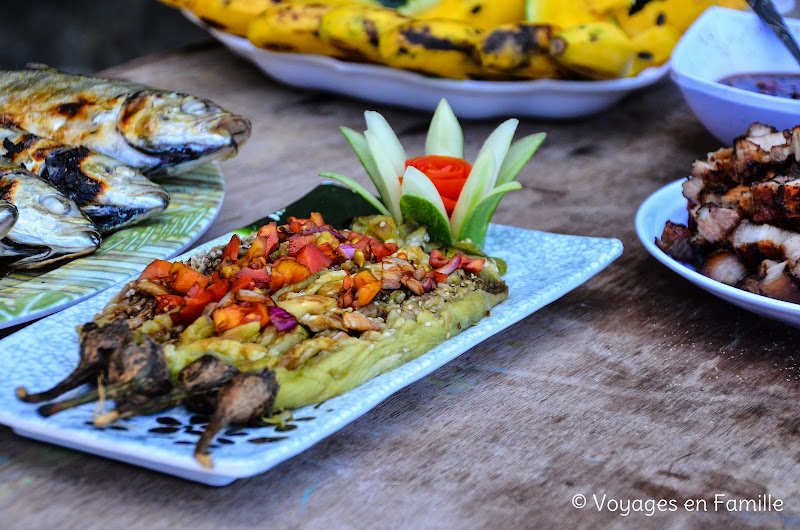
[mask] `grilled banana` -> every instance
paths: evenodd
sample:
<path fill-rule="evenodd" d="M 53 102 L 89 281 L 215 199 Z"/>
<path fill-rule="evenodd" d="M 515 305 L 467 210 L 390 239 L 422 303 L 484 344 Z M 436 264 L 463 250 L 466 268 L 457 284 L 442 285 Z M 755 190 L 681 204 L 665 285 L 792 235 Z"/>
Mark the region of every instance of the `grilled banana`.
<path fill-rule="evenodd" d="M 616 25 L 605 22 L 597 22 L 584 24 L 563 30 L 554 36 L 550 45 L 550 53 L 558 63 L 570 70 L 594 79 L 612 79 L 626 76 L 631 69 L 635 53 L 635 50 L 630 38 Z"/>
<path fill-rule="evenodd" d="M 550 41 L 554 27 L 547 25 L 523 23 L 500 26 L 481 35 L 478 45 L 479 59 L 487 78 L 550 78 L 561 77 L 562 69 L 549 54 Z"/>
<path fill-rule="evenodd" d="M 746 9 L 748 4 L 744 0 L 652 0 L 640 10 L 631 15 L 628 8 L 615 11 L 615 18 L 619 25 L 629 36 L 634 37 L 646 31 L 655 26 L 669 25 L 682 34 L 700 14 L 707 8 L 713 5 L 717 5 L 737 9 Z"/>
<path fill-rule="evenodd" d="M 586 8 L 586 0 L 526 0 L 525 12 L 526 20 L 531 23 L 551 25 L 560 28 L 567 28 L 590 22 L 595 22 L 601 20 L 594 12 Z"/>
<path fill-rule="evenodd" d="M 383 63 L 390 66 L 450 78 L 462 79 L 481 76 L 481 69 L 478 61 L 477 44 L 481 31 L 469 24 L 463 22 L 450 20 L 411 20 L 390 30 L 380 38 L 379 49 Z"/>
<path fill-rule="evenodd" d="M 669 59 L 673 48 L 674 48 L 681 36 L 679 32 L 670 26 L 656 26 L 639 34 L 631 40 L 635 50 L 635 56 L 632 68 L 628 75 L 632 77 L 637 75 L 643 70 L 648 67 L 661 65 Z"/>
<path fill-rule="evenodd" d="M 329 12 L 322 17 L 319 29 L 319 35 L 322 40 L 339 49 L 350 59 L 369 62 L 381 62 L 381 57 L 378 46 L 379 39 L 389 30 L 411 19 L 392 8 L 377 8 L 361 5 L 349 5 L 338 7 Z"/>
<path fill-rule="evenodd" d="M 208 25 L 225 32 L 240 36 L 245 36 L 251 20 L 268 7 L 280 2 L 280 0 L 193 0 L 194 5 L 190 8 L 197 17 Z"/>
<path fill-rule="evenodd" d="M 521 0 L 506 0 L 502 1 L 480 0 L 442 0 L 430 8 L 415 15 L 420 20 L 446 19 L 457 20 L 469 23 L 481 29 L 490 29 L 500 25 L 522 22 L 525 18 L 525 2 Z"/>
<path fill-rule="evenodd" d="M 347 54 L 329 42 L 320 38 L 319 31 L 322 17 L 342 5 L 332 2 L 288 2 L 271 6 L 255 17 L 250 24 L 247 33 L 247 37 L 255 46 L 274 51 L 319 54 L 335 57 L 346 57 Z"/>

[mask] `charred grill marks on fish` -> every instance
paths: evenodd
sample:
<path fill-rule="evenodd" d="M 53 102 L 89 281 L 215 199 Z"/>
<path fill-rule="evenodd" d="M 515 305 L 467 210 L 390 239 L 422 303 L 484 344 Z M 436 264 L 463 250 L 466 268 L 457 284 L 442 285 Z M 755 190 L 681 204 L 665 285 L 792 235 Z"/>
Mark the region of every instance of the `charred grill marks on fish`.
<path fill-rule="evenodd" d="M 102 234 L 108 233 L 155 216 L 165 210 L 169 203 L 169 195 L 162 187 L 146 178 L 141 172 L 110 157 L 95 152 L 85 147 L 72 147 L 53 140 L 45 139 L 12 127 L 0 126 L 0 136 L 2 143 L 0 153 L 43 178 L 76 203 L 83 213 L 89 217 Z"/>
<path fill-rule="evenodd" d="M 251 126 L 248 120 L 225 110 L 212 102 L 189 95 L 155 89 L 135 83 L 68 74 L 45 68 L 0 72 L 0 122 L 67 144 L 84 146 L 153 175 L 174 174 L 186 171 L 197 164 L 232 157 L 250 136 Z"/>

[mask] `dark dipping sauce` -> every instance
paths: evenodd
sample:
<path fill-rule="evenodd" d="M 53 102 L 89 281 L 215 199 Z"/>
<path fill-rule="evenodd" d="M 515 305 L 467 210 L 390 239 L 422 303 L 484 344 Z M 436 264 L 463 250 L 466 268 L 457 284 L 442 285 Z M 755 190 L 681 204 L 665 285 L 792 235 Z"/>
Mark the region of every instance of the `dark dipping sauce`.
<path fill-rule="evenodd" d="M 766 95 L 789 99 L 800 99 L 800 74 L 776 74 L 765 73 L 761 74 L 740 74 L 728 76 L 721 79 L 718 82 L 725 85 L 744 90 Z"/>

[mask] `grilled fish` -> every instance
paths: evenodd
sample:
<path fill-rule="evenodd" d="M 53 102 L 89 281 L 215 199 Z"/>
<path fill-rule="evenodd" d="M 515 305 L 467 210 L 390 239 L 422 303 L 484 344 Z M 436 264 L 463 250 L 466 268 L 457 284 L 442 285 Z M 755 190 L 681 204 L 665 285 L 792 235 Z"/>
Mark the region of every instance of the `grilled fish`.
<path fill-rule="evenodd" d="M 7 200 L 0 200 L 0 239 L 2 239 L 10 230 L 16 222 L 18 218 L 18 212 L 15 206 Z"/>
<path fill-rule="evenodd" d="M 6 124 L 16 126 L 33 134 L 72 145 L 83 146 L 120 160 L 124 164 L 138 168 L 149 175 L 177 174 L 203 162 L 224 159 L 236 154 L 239 147 L 250 137 L 251 125 L 247 119 L 229 112 L 210 101 L 189 95 L 161 90 L 130 82 L 68 74 L 44 67 L 37 67 L 28 70 L 0 71 L 0 119 Z"/>
<path fill-rule="evenodd" d="M 169 195 L 162 187 L 146 178 L 141 172 L 108 156 L 97 153 L 85 147 L 73 147 L 10 127 L 0 126 L 0 154 L 43 178 L 76 203 L 83 213 L 90 218 L 100 232 L 104 234 L 155 216 L 165 210 L 169 203 Z"/>
<path fill-rule="evenodd" d="M 0 242 L 0 256 L 18 258 L 9 266 L 22 269 L 42 267 L 56 262 L 90 253 L 98 247 L 101 241 L 100 235 L 95 227 L 81 212 L 76 204 L 44 180 L 7 159 L 0 156 L 0 199 L 15 205 L 19 217 Z"/>

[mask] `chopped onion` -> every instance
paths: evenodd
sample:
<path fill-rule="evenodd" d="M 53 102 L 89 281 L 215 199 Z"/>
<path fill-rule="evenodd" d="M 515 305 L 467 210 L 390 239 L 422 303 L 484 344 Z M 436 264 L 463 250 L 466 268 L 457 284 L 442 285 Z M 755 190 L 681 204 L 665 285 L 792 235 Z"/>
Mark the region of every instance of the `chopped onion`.
<path fill-rule="evenodd" d="M 346 244 L 344 245 L 339 245 L 338 250 L 348 259 L 353 259 L 355 254 L 356 248 L 351 245 Z"/>
<path fill-rule="evenodd" d="M 298 323 L 296 318 L 292 314 L 281 308 L 276 306 L 272 306 L 267 308 L 271 321 L 279 331 L 285 331 L 293 329 Z"/>
<path fill-rule="evenodd" d="M 441 267 L 436 269 L 436 271 L 444 274 L 448 275 L 456 270 L 462 265 L 463 255 L 459 253 L 455 256 L 445 265 Z"/>

